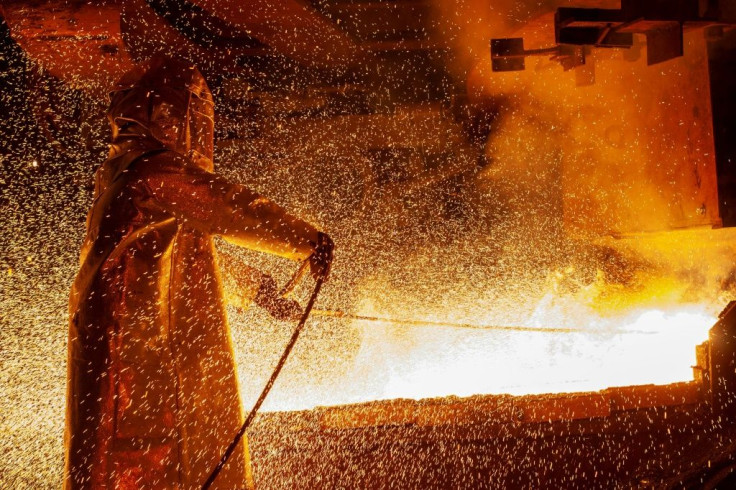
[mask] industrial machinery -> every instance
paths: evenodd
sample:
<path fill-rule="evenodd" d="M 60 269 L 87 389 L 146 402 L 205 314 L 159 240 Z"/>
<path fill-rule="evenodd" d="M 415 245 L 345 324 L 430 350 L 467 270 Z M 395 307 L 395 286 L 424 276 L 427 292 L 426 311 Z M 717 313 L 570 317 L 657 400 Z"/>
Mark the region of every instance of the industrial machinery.
<path fill-rule="evenodd" d="M 580 8 L 569 2 L 455 2 L 435 0 L 185 0 L 39 1 L 9 0 L 2 5 L 3 70 L 0 127 L 0 165 L 13 178 L 0 178 L 0 206 L 8 218 L 0 237 L 2 306 L 12 320 L 0 337 L 1 366 L 0 403 L 11 430 L 0 433 L 11 464 L 0 463 L 0 486 L 36 488 L 58 480 L 63 413 L 53 401 L 63 400 L 66 287 L 95 167 L 106 150 L 104 110 L 111 83 L 136 62 L 162 52 L 197 64 L 213 89 L 216 106 L 216 164 L 222 173 L 274 197 L 289 210 L 317 210 L 310 218 L 334 235 L 337 251 L 333 272 L 278 383 L 248 433 L 259 488 L 357 488 L 614 487 L 711 488 L 733 486 L 736 455 L 733 392 L 736 273 L 736 95 L 736 2 L 725 0 L 580 0 Z M 256 399 L 285 342 L 280 327 L 232 307 L 233 343 L 241 367 L 243 400 Z M 248 256 L 250 263 L 284 282 L 288 276 L 279 264 Z M 674 382 L 668 368 L 676 364 L 686 373 Z M 631 364 L 638 379 L 619 376 Z M 224 242 L 217 253 L 233 253 Z M 567 376 L 548 382 L 548 373 Z"/>

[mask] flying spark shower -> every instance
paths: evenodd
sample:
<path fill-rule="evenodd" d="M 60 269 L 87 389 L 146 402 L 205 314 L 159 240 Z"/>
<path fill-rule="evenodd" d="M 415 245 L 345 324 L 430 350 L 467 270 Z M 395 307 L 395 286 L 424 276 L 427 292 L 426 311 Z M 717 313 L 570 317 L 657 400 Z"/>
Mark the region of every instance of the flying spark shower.
<path fill-rule="evenodd" d="M 250 185 L 301 217 L 329 231 L 337 246 L 333 275 L 316 308 L 414 323 L 313 316 L 264 409 L 295 410 L 372 400 L 498 393 L 520 394 L 582 391 L 634 384 L 661 384 L 691 379 L 696 345 L 703 341 L 718 312 L 736 292 L 736 231 L 700 228 L 672 231 L 686 221 L 709 217 L 712 210 L 677 194 L 693 179 L 708 187 L 713 163 L 701 37 L 688 36 L 687 56 L 660 68 L 647 68 L 643 61 L 624 63 L 619 52 L 596 54 L 597 84 L 575 88 L 574 74 L 545 59 L 521 74 L 492 75 L 487 52 L 488 37 L 512 34 L 528 23 L 526 34 L 549 32 L 549 18 L 516 2 L 501 2 L 494 11 L 481 1 L 433 2 L 433 28 L 448 38 L 447 69 L 475 107 L 486 107 L 491 122 L 474 145 L 447 109 L 451 99 L 382 105 L 385 94 L 374 86 L 374 113 L 319 112 L 328 96 L 303 81 L 268 93 L 226 76 L 219 89 L 217 166 L 229 179 Z M 3 217 L 0 248 L 0 487 L 50 488 L 59 486 L 66 375 L 67 303 L 91 198 L 92 173 L 106 154 L 107 130 L 99 80 L 62 81 L 45 69 L 45 58 L 28 55 L 4 32 L 0 136 L 0 203 Z M 275 321 L 256 307 L 245 311 L 232 304 L 228 310 L 244 406 L 251 406 L 290 334 L 291 323 Z M 293 264 L 243 251 L 218 241 L 219 253 L 235 255 L 272 274 L 283 284 L 293 271 Z M 692 173 L 678 173 L 682 166 L 667 167 L 662 161 L 691 163 Z M 493 326 L 533 327 L 551 332 L 499 329 Z M 348 100 L 348 83 L 335 92 Z M 43 52 L 57 63 L 64 53 Z M 23 16 L 22 10 L 8 8 L 8 16 Z M 303 300 L 307 283 L 295 292 Z"/>

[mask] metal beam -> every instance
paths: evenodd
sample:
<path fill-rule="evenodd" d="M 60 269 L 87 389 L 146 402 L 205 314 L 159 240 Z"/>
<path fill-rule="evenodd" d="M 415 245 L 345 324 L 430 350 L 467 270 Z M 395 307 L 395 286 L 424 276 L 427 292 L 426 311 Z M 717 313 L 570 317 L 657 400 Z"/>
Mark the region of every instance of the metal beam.
<path fill-rule="evenodd" d="M 307 65 L 330 67 L 357 64 L 366 53 L 346 34 L 312 8 L 297 0 L 252 0 L 246 3 L 215 0 L 192 0 L 193 3 L 216 17 L 224 19 L 271 47 L 281 54 Z"/>

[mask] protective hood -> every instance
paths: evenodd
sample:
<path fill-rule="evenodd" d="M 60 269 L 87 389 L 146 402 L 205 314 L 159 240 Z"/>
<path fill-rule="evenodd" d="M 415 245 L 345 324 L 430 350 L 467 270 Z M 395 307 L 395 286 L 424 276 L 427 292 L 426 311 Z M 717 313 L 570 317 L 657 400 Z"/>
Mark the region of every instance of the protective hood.
<path fill-rule="evenodd" d="M 111 103 L 108 115 L 111 123 L 114 144 L 122 137 L 141 136 L 141 131 L 159 141 L 167 148 L 190 158 L 207 171 L 213 171 L 214 109 L 213 98 L 204 78 L 194 65 L 162 56 L 157 56 L 137 66 L 122 77 L 110 94 Z"/>

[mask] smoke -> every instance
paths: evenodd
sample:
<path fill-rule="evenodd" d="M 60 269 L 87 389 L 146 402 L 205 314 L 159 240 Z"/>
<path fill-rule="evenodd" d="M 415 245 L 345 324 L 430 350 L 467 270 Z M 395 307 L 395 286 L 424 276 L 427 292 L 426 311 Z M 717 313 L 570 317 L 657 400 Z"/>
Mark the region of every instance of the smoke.
<path fill-rule="evenodd" d="M 631 325 L 655 325 L 676 337 L 678 328 L 701 332 L 677 349 L 691 353 L 708 324 L 734 293 L 734 232 L 710 229 L 718 221 L 704 43 L 700 31 L 686 36 L 686 56 L 655 67 L 647 67 L 639 44 L 629 51 L 590 52 L 584 78 L 546 58 L 528 58 L 525 73 L 491 73 L 488 38 L 523 35 L 529 49 L 552 44 L 553 29 L 549 12 L 552 4 L 437 2 L 437 27 L 452 44 L 451 72 L 467 79 L 467 93 L 476 111 L 493 110 L 489 135 L 483 146 L 485 166 L 465 179 L 462 197 L 467 206 L 461 221 L 451 224 L 434 212 L 436 201 L 418 198 L 413 207 L 397 214 L 387 201 L 372 209 L 373 214 L 344 225 L 342 268 L 353 276 L 349 302 L 357 313 L 387 317 L 495 325 L 527 325 L 621 329 Z M 417 388 L 423 375 L 435 380 L 440 369 L 468 372 L 476 356 L 504 356 L 511 351 L 515 367 L 561 351 L 608 359 L 615 345 L 572 339 L 530 339 L 518 334 L 477 336 L 451 331 L 426 331 L 388 324 L 354 324 L 360 348 L 342 375 L 355 392 L 341 391 L 346 401 L 363 399 L 367 393 L 380 397 L 444 393 L 437 386 Z M 628 361 L 612 356 L 606 371 Z M 527 358 L 531 341 L 542 350 Z M 595 85 L 580 84 L 595 71 Z M 619 344 L 631 351 L 636 342 Z M 602 377 L 599 382 L 624 382 Z M 583 363 L 579 369 L 599 369 Z"/>
<path fill-rule="evenodd" d="M 714 310 L 723 305 L 723 297 L 731 294 L 732 254 L 726 232 L 708 230 L 719 223 L 705 42 L 702 30 L 685 34 L 685 56 L 652 67 L 646 65 L 642 38 L 629 50 L 594 50 L 586 54 L 586 66 L 567 71 L 548 57 L 527 57 L 525 72 L 492 73 L 488 45 L 489 38 L 523 37 L 527 49 L 554 45 L 553 9 L 560 6 L 619 8 L 618 2 L 435 2 L 439 29 L 446 33 L 453 49 L 451 64 L 456 74 L 465 78 L 469 99 L 481 111 L 490 105 L 496 109 L 484 150 L 487 165 L 478 173 L 475 185 L 498 215 L 498 221 L 515 223 L 510 231 L 515 239 L 534 249 L 533 260 L 515 246 L 508 247 L 504 261 L 515 262 L 520 268 L 543 261 L 549 277 L 564 276 L 560 283 L 578 286 L 594 283 L 596 277 L 613 287 L 638 285 L 640 303 L 652 302 L 714 302 Z M 662 231 L 701 227 L 700 266 L 691 262 L 695 241 Z M 667 282 L 669 294 L 657 293 L 646 282 Z M 656 254 L 650 252 L 652 240 L 662 243 Z"/>
<path fill-rule="evenodd" d="M 703 326 L 736 294 L 735 232 L 707 228 L 714 216 L 711 130 L 703 74 L 702 40 L 697 32 L 687 37 L 686 57 L 653 67 L 623 60 L 621 51 L 593 52 L 596 84 L 576 87 L 576 75 L 545 58 L 528 58 L 525 73 L 491 73 L 488 39 L 523 34 L 528 48 L 547 46 L 553 31 L 548 14 L 556 2 L 484 1 L 437 1 L 434 26 L 451 43 L 450 71 L 466 84 L 469 100 L 491 124 L 477 156 L 461 151 L 463 136 L 439 112 L 416 107 L 365 126 L 277 118 L 260 122 L 252 137 L 218 145 L 216 167 L 227 177 L 248 184 L 331 234 L 337 245 L 333 276 L 317 307 L 392 318 L 498 325 L 585 327 L 595 331 L 638 329 L 662 320 L 660 343 Z M 25 86 L 28 70 L 18 62 L 5 75 L 21 95 L 2 92 L 3 108 L 13 107 L 14 125 L 0 125 L 8 148 L 3 150 L 0 304 L 0 451 L 9 456 L 0 468 L 0 480 L 37 488 L 59 484 L 61 470 L 68 290 L 76 272 L 92 173 L 104 158 L 107 127 L 98 100 L 43 80 Z M 313 317 L 266 405 L 270 409 L 291 409 L 384 398 L 502 390 L 526 391 L 542 372 L 613 372 L 623 357 L 611 356 L 608 364 L 594 364 L 600 353 L 629 352 L 639 344 L 644 364 L 658 343 L 615 333 L 567 337 L 414 327 Z M 229 311 L 245 407 L 254 401 L 290 334 L 291 324 L 278 322 L 256 308 Z M 221 251 L 238 255 L 284 284 L 296 265 L 219 245 Z M 417 161 L 442 170 L 447 177 L 407 192 L 389 192 L 416 171 Z M 591 388 L 592 384 L 573 385 L 562 376 L 537 389 Z M 388 132 L 394 144 L 382 154 L 370 145 L 384 145 Z M 692 352 L 695 341 L 688 336 L 677 352 Z M 666 354 L 687 371 L 691 360 Z M 249 118 L 234 104 L 232 120 Z M 514 381 L 504 382 L 510 371 L 521 373 Z M 221 134 L 228 134 L 227 121 L 219 123 Z M 43 118 L 28 113 L 37 105 Z M 689 232 L 671 230 L 699 224 Z M 630 378 L 615 378 L 609 382 L 632 382 Z M 303 299 L 309 282 L 297 292 Z"/>

